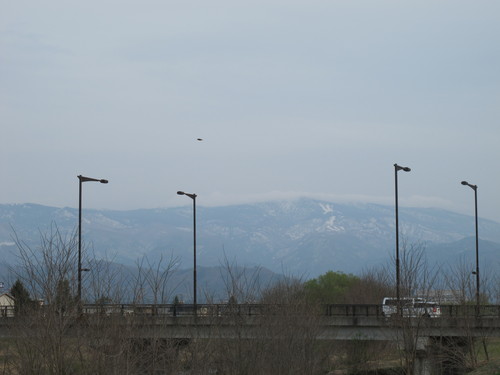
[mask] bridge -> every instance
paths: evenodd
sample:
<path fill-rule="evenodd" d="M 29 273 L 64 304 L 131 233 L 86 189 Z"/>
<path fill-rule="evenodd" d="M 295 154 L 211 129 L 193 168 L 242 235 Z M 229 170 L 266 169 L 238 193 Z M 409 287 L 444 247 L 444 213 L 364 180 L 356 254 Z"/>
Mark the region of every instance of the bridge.
<path fill-rule="evenodd" d="M 407 351 L 409 340 L 411 348 L 415 353 L 415 374 L 430 375 L 437 342 L 453 346 L 464 346 L 471 340 L 488 337 L 500 337 L 500 305 L 480 305 L 479 313 L 473 305 L 441 305 L 441 317 L 418 317 L 384 316 L 381 305 L 325 305 L 318 309 L 297 308 L 293 305 L 238 304 L 199 304 L 195 306 L 186 304 L 85 304 L 79 308 L 59 313 L 70 322 L 65 330 L 65 335 L 84 336 L 100 335 L 104 330 L 114 327 L 122 338 L 136 340 L 176 340 L 183 341 L 208 339 L 249 340 L 256 339 L 261 340 L 281 338 L 296 332 L 321 340 L 396 341 Z M 19 334 L 18 319 L 10 317 L 13 313 L 5 311 L 0 319 L 0 337 L 12 337 Z M 37 324 L 44 325 L 42 318 Z M 43 306 L 40 311 L 43 318 Z M 19 319 L 19 324 L 25 324 Z"/>
<path fill-rule="evenodd" d="M 230 338 L 234 333 L 235 327 L 238 326 L 239 334 L 249 338 L 256 337 L 256 333 L 263 320 L 283 315 L 294 318 L 294 324 L 300 324 L 301 319 L 317 318 L 315 324 L 319 327 L 317 339 L 324 340 L 394 340 L 402 329 L 418 330 L 419 337 L 463 337 L 465 329 L 469 337 L 500 337 L 500 305 L 485 305 L 480 307 L 480 314 L 477 315 L 476 305 L 449 305 L 441 306 L 441 317 L 418 317 L 406 318 L 395 316 L 388 318 L 382 313 L 382 306 L 373 304 L 360 305 L 344 304 L 324 305 L 319 312 L 311 310 L 309 314 L 295 311 L 293 307 L 257 304 L 199 304 L 195 306 L 186 304 L 87 304 L 81 309 L 86 322 L 92 325 L 96 317 L 117 318 L 124 318 L 123 324 L 131 324 L 141 328 L 135 334 L 141 337 L 184 338 L 203 338 L 214 337 L 214 326 L 221 337 Z M 0 327 L 5 325 L 0 322 Z"/>
<path fill-rule="evenodd" d="M 309 314 L 302 309 L 295 310 L 293 306 L 281 306 L 250 304 L 220 304 L 216 305 L 145 305 L 137 306 L 125 305 L 105 307 L 102 311 L 102 306 L 86 305 L 84 310 L 86 315 L 90 317 L 96 314 L 127 316 L 135 321 L 135 329 L 131 333 L 137 338 L 144 338 L 195 340 L 200 339 L 259 340 L 274 339 L 293 334 L 297 331 L 307 337 L 313 336 L 317 340 L 393 341 L 406 351 L 411 351 L 413 356 L 413 369 L 415 375 L 427 375 L 440 372 L 436 367 L 436 358 L 446 356 L 452 353 L 465 353 L 465 349 L 471 341 L 487 337 L 500 337 L 500 306 L 481 306 L 478 313 L 475 306 L 441 306 L 441 317 L 415 317 L 407 318 L 398 316 L 388 317 L 384 316 L 381 305 L 324 305 L 320 311 L 311 310 Z"/>
<path fill-rule="evenodd" d="M 300 324 L 301 319 L 310 319 L 312 315 L 317 318 L 315 325 L 318 330 L 317 340 L 394 340 L 403 329 L 418 331 L 420 337 L 463 337 L 465 334 L 470 337 L 500 337 L 500 305 L 489 305 L 481 306 L 480 315 L 477 315 L 476 306 L 449 305 L 441 307 L 442 315 L 435 318 L 421 317 L 405 318 L 394 316 L 389 318 L 383 315 L 381 305 L 358 305 L 340 304 L 323 306 L 322 310 L 305 314 L 283 306 L 255 304 L 222 304 L 192 305 L 85 305 L 83 311 L 85 316 L 91 317 L 97 315 L 130 317 L 141 327 L 138 335 L 142 337 L 185 338 L 204 338 L 213 337 L 215 326 L 220 337 L 231 338 L 237 327 L 239 337 L 254 338 L 258 336 L 257 332 L 264 321 L 281 316 L 293 318 L 294 324 Z"/>

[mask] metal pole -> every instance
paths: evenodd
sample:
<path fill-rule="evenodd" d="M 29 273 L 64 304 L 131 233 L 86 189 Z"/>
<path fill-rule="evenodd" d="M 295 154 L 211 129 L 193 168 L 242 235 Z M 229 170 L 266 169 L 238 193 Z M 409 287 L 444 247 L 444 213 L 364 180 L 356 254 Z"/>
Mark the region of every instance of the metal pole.
<path fill-rule="evenodd" d="M 196 252 L 196 194 L 193 194 L 193 248 L 194 254 L 193 261 L 194 259 L 193 280 L 193 292 L 194 300 L 195 316 L 197 313 L 197 273 Z"/>
<path fill-rule="evenodd" d="M 81 274 L 82 270 L 81 261 L 82 263 L 81 254 L 81 249 L 82 227 L 82 180 L 82 176 L 78 176 L 79 180 L 79 208 L 78 241 L 78 266 L 77 273 L 78 271 L 77 301 L 80 306 L 81 300 Z"/>
<path fill-rule="evenodd" d="M 398 165 L 396 164 L 394 165 L 395 169 L 395 215 L 396 237 L 396 289 L 397 309 L 399 315 L 400 307 L 400 270 L 399 247 L 399 229 L 398 206 Z"/>
<path fill-rule="evenodd" d="M 197 314 L 197 276 L 196 253 L 196 199 L 197 195 L 194 193 L 187 193 L 183 191 L 177 191 L 177 195 L 185 195 L 193 200 L 193 264 L 194 262 L 193 271 L 193 304 L 195 315 Z"/>
<path fill-rule="evenodd" d="M 462 181 L 461 184 L 465 186 L 468 186 L 474 190 L 475 204 L 475 232 L 476 240 L 475 238 L 476 256 L 476 268 L 475 272 L 476 278 L 476 315 L 479 316 L 480 312 L 480 285 L 479 262 L 479 248 L 478 225 L 478 211 L 477 196 L 477 192 L 478 186 L 471 184 L 466 181 Z"/>
<path fill-rule="evenodd" d="M 477 316 L 479 316 L 480 312 L 480 285 L 479 262 L 479 254 L 478 231 L 478 214 L 477 191 L 477 184 L 474 189 L 475 197 L 475 226 L 476 238 L 475 242 L 476 250 L 476 300 L 477 308 L 476 306 L 477 312 Z"/>
<path fill-rule="evenodd" d="M 409 172 L 412 170 L 408 167 L 399 166 L 396 162 L 394 165 L 395 171 L 395 215 L 396 237 L 396 289 L 397 307 L 398 315 L 401 311 L 400 290 L 400 267 L 399 246 L 399 226 L 398 203 L 398 171 L 402 170 L 405 172 Z"/>
<path fill-rule="evenodd" d="M 79 305 L 81 304 L 82 290 L 82 239 L 82 186 L 83 182 L 90 181 L 99 182 L 103 184 L 107 184 L 109 180 L 103 179 L 98 179 L 87 177 L 78 174 L 79 184 L 79 208 L 78 231 L 78 271 L 77 269 L 78 276 L 77 297 L 77 301 Z"/>

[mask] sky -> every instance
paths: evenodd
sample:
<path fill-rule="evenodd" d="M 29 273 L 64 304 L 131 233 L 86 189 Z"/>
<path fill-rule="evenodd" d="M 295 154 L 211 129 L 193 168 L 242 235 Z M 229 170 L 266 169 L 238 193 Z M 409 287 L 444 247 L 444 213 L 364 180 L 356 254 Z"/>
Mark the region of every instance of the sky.
<path fill-rule="evenodd" d="M 463 179 L 478 186 L 478 216 L 500 221 L 500 2 L 496 0 L 306 0 L 213 0 L 161 0 L 14 1 L 0 0 L 0 175 L 0 203 L 35 203 L 59 207 L 78 207 L 78 175 L 109 179 L 108 185 L 87 182 L 84 186 L 84 207 L 119 210 L 189 205 L 192 201 L 175 193 L 179 190 L 198 194 L 197 205 L 213 206 L 306 196 L 338 202 L 369 202 L 394 205 L 394 162 L 412 169 L 398 174 L 400 206 L 441 208 L 474 215 L 474 190 L 460 184 Z"/>

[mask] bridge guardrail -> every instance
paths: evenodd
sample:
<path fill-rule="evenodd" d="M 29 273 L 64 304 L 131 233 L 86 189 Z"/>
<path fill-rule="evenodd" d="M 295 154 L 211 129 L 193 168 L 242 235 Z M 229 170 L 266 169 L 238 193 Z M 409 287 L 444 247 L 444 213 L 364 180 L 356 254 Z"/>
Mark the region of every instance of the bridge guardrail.
<path fill-rule="evenodd" d="M 262 304 L 198 304 L 195 311 L 195 306 L 191 304 L 83 304 L 82 313 L 88 315 L 98 314 L 102 315 L 141 316 L 162 316 L 166 317 L 195 316 L 224 316 L 233 315 L 248 316 L 271 315 L 282 313 L 286 307 L 282 305 Z M 323 306 L 319 313 L 328 316 L 353 316 L 384 317 L 382 310 L 382 305 L 374 304 L 331 304 Z M 477 316 L 477 305 L 440 305 L 441 311 L 441 318 L 449 318 L 472 317 Z M 481 305 L 479 317 L 500 319 L 500 305 Z M 0 318 L 10 318 L 14 316 L 14 306 L 0 307 Z M 289 313 L 294 313 L 292 304 Z M 41 306 L 42 310 L 48 306 Z"/>
<path fill-rule="evenodd" d="M 441 317 L 468 317 L 477 315 L 477 306 L 468 304 L 469 305 L 441 305 Z M 479 308 L 479 316 L 489 318 L 500 318 L 500 305 L 480 305 Z"/>
<path fill-rule="evenodd" d="M 325 315 L 330 316 L 369 316 L 382 317 L 382 306 L 375 304 L 331 304 L 325 306 Z"/>

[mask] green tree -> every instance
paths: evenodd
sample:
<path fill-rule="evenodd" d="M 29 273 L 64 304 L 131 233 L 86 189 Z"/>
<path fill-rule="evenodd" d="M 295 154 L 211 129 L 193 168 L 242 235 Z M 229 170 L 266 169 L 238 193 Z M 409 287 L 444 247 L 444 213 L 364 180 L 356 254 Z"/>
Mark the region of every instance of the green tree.
<path fill-rule="evenodd" d="M 33 302 L 28 291 L 25 287 L 23 283 L 18 278 L 11 289 L 10 293 L 15 300 L 14 310 L 16 316 L 24 314 L 33 306 Z"/>
<path fill-rule="evenodd" d="M 320 303 L 330 304 L 335 303 L 346 303 L 350 289 L 359 282 L 359 278 L 351 274 L 347 274 L 340 272 L 329 271 L 317 278 L 309 280 L 305 284 L 305 290 L 308 297 L 313 301 Z"/>

